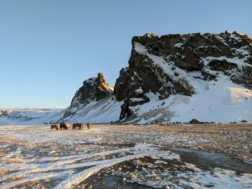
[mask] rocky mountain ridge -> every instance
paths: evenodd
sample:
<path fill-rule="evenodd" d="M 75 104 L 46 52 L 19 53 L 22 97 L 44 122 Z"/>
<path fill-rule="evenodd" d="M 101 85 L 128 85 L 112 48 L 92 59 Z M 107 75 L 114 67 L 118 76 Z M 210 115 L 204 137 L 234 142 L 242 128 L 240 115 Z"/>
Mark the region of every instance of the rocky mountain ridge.
<path fill-rule="evenodd" d="M 220 88 L 231 87 L 227 92 L 228 97 L 233 104 L 235 94 L 245 99 L 251 99 L 250 92 L 252 88 L 252 40 L 246 35 L 235 32 L 225 32 L 218 34 L 201 33 L 185 34 L 182 35 L 176 34 L 165 35 L 160 37 L 149 33 L 142 36 L 137 36 L 132 38 L 132 49 L 128 67 L 121 69 L 120 74 L 115 84 L 114 91 L 105 81 L 103 76 L 100 72 L 97 78 L 91 78 L 85 81 L 82 86 L 76 93 L 69 108 L 67 108 L 63 117 L 66 120 L 71 120 L 72 115 L 77 115 L 81 118 L 87 118 L 94 121 L 98 114 L 103 122 L 117 121 L 128 122 L 137 122 L 146 123 L 155 120 L 161 122 L 167 122 L 176 117 L 179 119 L 171 108 L 175 102 L 181 104 L 181 102 L 191 104 L 190 99 L 201 99 L 210 95 L 214 91 L 219 94 Z M 111 118 L 107 112 L 113 110 L 115 117 Z M 245 92 L 237 89 L 238 86 L 244 88 Z M 101 117 L 106 114 L 108 117 Z M 75 120 L 79 119 L 75 116 Z"/>
<path fill-rule="evenodd" d="M 179 94 L 189 96 L 197 93 L 190 77 L 188 77 L 188 73 L 193 72 L 200 72 L 199 78 L 205 81 L 218 80 L 218 76 L 221 72 L 228 77 L 235 83 L 240 84 L 252 90 L 252 40 L 246 35 L 240 34 L 236 32 L 231 33 L 225 32 L 220 34 L 202 34 L 198 33 L 181 35 L 176 34 L 166 35 L 159 37 L 153 34 L 148 34 L 138 37 L 133 37 L 132 42 L 132 49 L 128 67 L 121 70 L 119 78 L 116 81 L 114 94 L 119 101 L 124 100 L 121 113 L 120 119 L 128 118 L 133 115 L 132 107 L 146 103 L 150 100 L 146 95 L 149 92 L 158 93 L 160 100 L 167 98 L 171 95 Z"/>

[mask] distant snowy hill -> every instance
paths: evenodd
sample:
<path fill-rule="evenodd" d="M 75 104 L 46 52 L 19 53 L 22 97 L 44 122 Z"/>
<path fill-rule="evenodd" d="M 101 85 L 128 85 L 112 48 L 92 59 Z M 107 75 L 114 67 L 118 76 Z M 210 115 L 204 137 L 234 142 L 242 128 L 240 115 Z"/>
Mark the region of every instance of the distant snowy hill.
<path fill-rule="evenodd" d="M 180 35 L 176 34 L 160 36 L 160 37 L 153 34 L 147 34 L 143 36 L 133 37 L 132 42 L 132 49 L 128 67 L 121 70 L 119 78 L 116 81 L 113 93 L 108 91 L 105 96 L 87 101 L 87 96 L 94 97 L 93 93 L 86 90 L 82 90 L 82 94 L 86 94 L 85 98 L 77 92 L 64 116 L 64 120 L 69 121 L 89 121 L 99 123 L 120 121 L 126 123 L 164 123 L 177 121 L 182 122 L 187 122 L 194 118 L 201 121 L 228 122 L 239 122 L 243 120 L 252 122 L 252 40 L 246 35 L 235 32 L 226 32 L 218 34 L 211 34 L 207 33 L 203 34 L 197 33 Z M 92 91 L 96 91 L 99 84 L 94 82 Z M 90 83 L 88 79 L 84 84 Z M 85 85 L 81 88 L 84 89 Z"/>
<path fill-rule="evenodd" d="M 0 125 L 41 125 L 47 123 L 51 120 L 56 120 L 60 119 L 63 115 L 64 114 L 64 110 L 60 109 L 0 109 Z"/>

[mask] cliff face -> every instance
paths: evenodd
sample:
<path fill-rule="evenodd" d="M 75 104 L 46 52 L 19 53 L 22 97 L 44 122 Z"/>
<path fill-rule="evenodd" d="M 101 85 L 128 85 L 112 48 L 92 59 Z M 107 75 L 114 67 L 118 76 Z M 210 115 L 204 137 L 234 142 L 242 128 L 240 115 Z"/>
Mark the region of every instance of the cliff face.
<path fill-rule="evenodd" d="M 71 103 L 70 107 L 65 111 L 64 118 L 71 116 L 77 112 L 80 109 L 91 102 L 94 102 L 99 101 L 103 99 L 112 95 L 113 91 L 113 87 L 109 86 L 105 81 L 105 79 L 102 73 L 98 73 L 97 77 L 93 77 L 88 79 L 83 82 L 83 86 L 79 88 L 75 94 L 75 95 L 72 100 Z"/>
<path fill-rule="evenodd" d="M 194 78 L 206 82 L 217 81 L 223 76 L 228 77 L 232 82 L 252 90 L 252 40 L 246 35 L 235 32 L 232 33 L 226 32 L 218 34 L 211 34 L 207 33 L 203 34 L 198 33 L 181 35 L 166 35 L 159 37 L 153 34 L 148 34 L 138 37 L 133 37 L 132 42 L 132 49 L 128 67 L 121 70 L 119 78 L 116 81 L 114 95 L 118 101 L 122 101 L 120 120 L 133 116 L 135 107 L 146 103 L 150 101 L 149 92 L 157 95 L 159 100 L 166 99 L 172 95 L 178 95 L 191 96 L 197 94 L 199 90 L 195 87 Z"/>

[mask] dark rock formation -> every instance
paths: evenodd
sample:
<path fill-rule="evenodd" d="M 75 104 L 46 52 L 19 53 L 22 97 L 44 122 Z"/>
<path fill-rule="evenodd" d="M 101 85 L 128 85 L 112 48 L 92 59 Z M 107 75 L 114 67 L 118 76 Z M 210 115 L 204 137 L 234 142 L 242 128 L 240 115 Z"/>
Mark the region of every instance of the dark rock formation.
<path fill-rule="evenodd" d="M 70 107 L 68 108 L 67 109 L 64 115 L 64 117 L 67 117 L 75 113 L 78 108 L 81 107 L 82 107 L 93 101 L 98 101 L 111 95 L 112 95 L 113 91 L 113 87 L 109 86 L 105 81 L 104 77 L 102 73 L 98 73 L 98 75 L 97 77 L 93 77 L 88 79 L 83 82 L 83 86 L 79 88 L 72 100 Z"/>
<path fill-rule="evenodd" d="M 231 76 L 231 80 L 236 83 L 244 86 L 249 89 L 252 89 L 252 66 L 248 66 L 246 67 L 242 67 L 242 68 L 238 73 Z"/>
<path fill-rule="evenodd" d="M 188 76 L 188 72 L 197 71 L 201 73 L 201 78 L 205 80 L 217 80 L 220 72 L 229 77 L 234 82 L 242 85 L 248 88 L 252 89 L 252 67 L 248 64 L 252 65 L 252 40 L 246 35 L 240 34 L 236 32 L 226 32 L 218 34 L 211 34 L 207 33 L 203 34 L 197 33 L 180 35 L 176 34 L 160 36 L 160 37 L 153 34 L 146 34 L 142 36 L 133 37 L 132 42 L 132 49 L 128 67 L 121 70 L 119 78 L 116 81 L 114 93 L 117 100 L 124 102 L 121 108 L 121 114 L 120 119 L 128 118 L 134 114 L 132 107 L 145 103 L 149 101 L 148 93 L 151 92 L 158 95 L 160 100 L 166 98 L 173 94 L 180 94 L 190 96 L 196 93 L 196 91 Z M 239 60 L 244 63 L 239 64 Z"/>
<path fill-rule="evenodd" d="M 189 121 L 189 124 L 201 124 L 201 122 L 196 119 L 191 119 L 193 120 Z"/>
<path fill-rule="evenodd" d="M 175 66 L 176 66 L 183 69 L 190 71 L 200 71 L 202 69 L 203 65 L 200 61 L 200 57 L 190 46 L 186 46 L 188 47 L 185 47 L 185 55 L 183 59 L 178 58 L 176 59 L 175 60 Z"/>
<path fill-rule="evenodd" d="M 208 63 L 208 67 L 212 70 L 217 71 L 221 71 L 227 75 L 228 74 L 230 70 L 237 69 L 238 67 L 238 65 L 234 63 L 229 62 L 225 59 L 221 60 L 212 60 Z"/>

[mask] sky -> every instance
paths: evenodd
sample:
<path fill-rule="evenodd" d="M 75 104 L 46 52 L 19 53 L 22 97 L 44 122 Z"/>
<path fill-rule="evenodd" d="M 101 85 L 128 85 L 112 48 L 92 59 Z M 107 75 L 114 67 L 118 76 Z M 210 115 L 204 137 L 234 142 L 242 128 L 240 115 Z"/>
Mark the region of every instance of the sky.
<path fill-rule="evenodd" d="M 252 9 L 252 0 L 132 0 L 36 0 L 0 0 L 0 108 L 65 108 L 70 105 L 71 100 L 75 93 L 82 85 L 83 81 L 91 77 L 95 77 L 101 71 L 104 75 L 107 83 L 113 86 L 119 75 L 120 68 L 127 67 L 131 49 L 131 40 L 133 36 L 140 36 L 149 32 L 161 35 L 177 33 L 181 34 L 199 32 L 218 33 L 226 31 L 238 31 L 252 37 Z"/>

